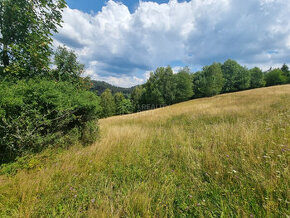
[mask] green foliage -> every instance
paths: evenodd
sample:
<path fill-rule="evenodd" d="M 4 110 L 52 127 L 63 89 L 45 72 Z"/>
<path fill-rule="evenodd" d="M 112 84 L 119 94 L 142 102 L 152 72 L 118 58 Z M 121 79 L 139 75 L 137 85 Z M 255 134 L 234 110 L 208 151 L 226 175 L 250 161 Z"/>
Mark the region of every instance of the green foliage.
<path fill-rule="evenodd" d="M 286 78 L 286 83 L 290 83 L 290 72 L 289 67 L 285 64 L 284 63 L 281 69 L 283 72 L 283 74 Z"/>
<path fill-rule="evenodd" d="M 212 65 L 204 67 L 202 72 L 200 72 L 194 75 L 194 88 L 195 86 L 196 97 L 205 97 L 216 95 L 220 93 L 223 87 L 224 81 L 224 80 L 221 68 L 221 64 L 217 63 L 213 63 Z"/>
<path fill-rule="evenodd" d="M 30 78 L 37 75 L 43 75 L 47 73 L 49 69 L 51 50 L 50 46 L 52 42 L 52 36 L 53 32 L 57 32 L 57 28 L 60 26 L 62 15 L 62 11 L 66 4 L 64 0 L 46 0 L 48 1 L 38 0 L 31 1 L 23 0 L 1 0 L 0 5 L 0 65 L 3 69 L 0 76 L 3 78 L 15 80 L 25 78 Z"/>
<path fill-rule="evenodd" d="M 225 83 L 223 88 L 223 92 L 230 92 L 248 89 L 250 86 L 250 74 L 248 70 L 240 65 L 235 61 L 229 59 L 222 65 L 222 69 L 223 75 L 225 79 Z"/>
<path fill-rule="evenodd" d="M 124 94 L 125 96 L 129 96 L 135 88 L 136 87 L 126 88 L 125 88 L 114 86 L 110 84 L 103 81 L 98 81 L 92 80 L 92 85 L 91 90 L 94 91 L 95 91 L 99 94 L 97 95 L 101 95 L 106 89 L 110 89 L 113 95 L 114 93 L 120 92 Z"/>
<path fill-rule="evenodd" d="M 37 152 L 48 146 L 61 142 L 63 138 L 73 133 L 73 135 L 79 135 L 78 139 L 83 139 L 88 140 L 84 133 L 93 129 L 88 127 L 88 122 L 96 120 L 100 112 L 99 99 L 94 93 L 78 89 L 70 83 L 64 82 L 57 82 L 37 79 L 26 81 L 19 81 L 15 84 L 2 82 L 0 86 L 0 163 L 14 158 L 26 152 Z"/>
<path fill-rule="evenodd" d="M 266 74 L 265 76 L 266 86 L 280 85 L 285 83 L 287 79 L 282 70 L 278 69 L 275 69 L 271 71 L 267 73 Z"/>
<path fill-rule="evenodd" d="M 261 69 L 257 67 L 254 68 L 249 71 L 250 73 L 251 80 L 250 81 L 250 88 L 257 88 L 264 87 L 265 85 L 264 75 Z"/>
<path fill-rule="evenodd" d="M 115 101 L 110 89 L 106 89 L 105 92 L 102 93 L 101 98 L 100 104 L 102 108 L 102 117 L 106 117 L 113 116 L 115 114 L 116 110 L 116 106 Z"/>
<path fill-rule="evenodd" d="M 289 72 L 289 67 L 285 64 L 283 64 L 283 66 L 281 68 L 282 71 L 286 74 L 290 73 Z"/>
<path fill-rule="evenodd" d="M 116 108 L 118 108 L 123 100 L 126 98 L 124 96 L 121 92 L 117 92 L 114 96 L 114 97 Z"/>
<path fill-rule="evenodd" d="M 114 95 L 114 96 L 116 108 L 116 113 L 117 115 L 126 114 L 132 113 L 133 109 L 132 104 L 130 99 L 126 99 L 122 93 L 120 92 L 119 92 Z"/>
<path fill-rule="evenodd" d="M 80 77 L 84 70 L 84 65 L 79 63 L 77 59 L 77 55 L 73 51 L 69 50 L 65 47 L 58 47 L 54 55 L 54 64 L 56 67 L 56 69 L 52 70 L 53 77 L 58 81 L 68 81 L 73 83 L 77 85 L 80 83 L 81 77 Z"/>
<path fill-rule="evenodd" d="M 174 75 L 175 79 L 176 86 L 175 101 L 176 102 L 180 102 L 188 100 L 193 96 L 193 84 L 191 80 L 191 77 L 190 72 L 188 68 L 184 68 L 176 74 Z"/>
<path fill-rule="evenodd" d="M 144 103 L 156 105 L 168 104 L 166 105 L 172 104 L 175 100 L 176 84 L 174 80 L 174 76 L 171 67 L 158 67 L 155 72 L 151 72 L 150 77 L 146 84 L 145 83 L 144 87 L 146 91 L 144 95 Z"/>
<path fill-rule="evenodd" d="M 145 89 L 141 86 L 137 86 L 137 88 L 136 86 L 132 92 L 131 97 L 131 98 L 133 110 L 135 112 L 139 111 L 141 107 L 140 107 L 143 95 L 144 95 Z"/>
<path fill-rule="evenodd" d="M 117 104 L 117 114 L 128 114 L 132 113 L 133 109 L 132 103 L 131 103 L 130 99 L 126 99 L 124 98 L 119 104 L 118 106 Z"/>

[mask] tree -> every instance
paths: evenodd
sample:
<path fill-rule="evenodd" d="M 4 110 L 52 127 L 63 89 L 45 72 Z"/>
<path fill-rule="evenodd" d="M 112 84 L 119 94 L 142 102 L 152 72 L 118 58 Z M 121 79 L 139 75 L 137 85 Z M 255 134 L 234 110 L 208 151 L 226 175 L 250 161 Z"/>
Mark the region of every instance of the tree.
<path fill-rule="evenodd" d="M 197 96 L 197 97 L 212 96 L 216 95 L 220 93 L 222 89 L 224 84 L 224 80 L 221 68 L 221 64 L 217 63 L 213 63 L 213 64 L 209 66 L 204 66 L 203 71 L 198 73 L 195 78 L 195 88 Z"/>
<path fill-rule="evenodd" d="M 257 67 L 254 68 L 249 71 L 250 73 L 251 80 L 250 81 L 250 88 L 255 88 L 264 87 L 266 82 L 265 83 L 264 76 L 264 75 L 261 69 Z"/>
<path fill-rule="evenodd" d="M 133 111 L 136 112 L 141 110 L 141 104 L 143 103 L 142 100 L 143 95 L 145 91 L 145 89 L 141 86 L 137 86 L 132 92 L 131 96 Z"/>
<path fill-rule="evenodd" d="M 145 89 L 144 98 L 145 103 L 155 105 L 155 107 L 166 104 L 168 105 L 174 103 L 176 90 L 176 85 L 174 79 L 173 71 L 172 71 L 171 67 L 160 67 L 155 70 L 155 73 L 151 72 L 149 80 L 148 80 L 144 86 Z"/>
<path fill-rule="evenodd" d="M 4 77 L 11 76 L 18 79 L 27 78 L 47 72 L 49 68 L 51 51 L 52 36 L 54 32 L 56 32 L 62 21 L 62 11 L 66 6 L 65 0 L 35 0 L 31 1 L 23 0 L 1 0 L 0 5 L 0 56 L 1 76 Z"/>
<path fill-rule="evenodd" d="M 289 73 L 289 68 L 286 64 L 282 64 L 284 65 L 281 67 L 281 70 L 285 73 Z"/>
<path fill-rule="evenodd" d="M 116 109 L 115 101 L 110 89 L 106 89 L 101 95 L 101 100 L 100 104 L 102 108 L 102 117 L 107 117 L 115 115 Z"/>
<path fill-rule="evenodd" d="M 52 70 L 53 77 L 58 81 L 66 81 L 71 82 L 75 84 L 79 84 L 82 80 L 80 76 L 81 76 L 84 71 L 84 65 L 79 63 L 77 59 L 77 56 L 74 51 L 70 50 L 69 50 L 65 47 L 58 47 L 54 54 L 54 64 L 56 67 L 56 69 Z"/>
<path fill-rule="evenodd" d="M 125 101 L 125 99 L 124 95 L 120 92 L 118 92 L 114 95 L 114 99 L 116 107 L 116 114 L 122 114 L 121 111 L 120 112 L 122 105 L 124 99 Z"/>
<path fill-rule="evenodd" d="M 165 104 L 165 100 L 159 88 L 158 79 L 151 71 L 149 80 L 145 83 L 144 88 L 145 90 L 144 95 L 142 99 L 144 104 L 149 104 L 156 105 Z"/>
<path fill-rule="evenodd" d="M 289 67 L 285 64 L 284 63 L 281 69 L 283 71 L 283 75 L 286 77 L 286 83 L 290 83 L 290 74 Z"/>
<path fill-rule="evenodd" d="M 230 92 L 248 89 L 250 86 L 250 74 L 248 70 L 240 65 L 235 61 L 229 59 L 222 65 L 222 69 L 223 75 L 225 79 L 225 83 L 223 88 L 223 92 Z"/>
<path fill-rule="evenodd" d="M 285 83 L 287 78 L 284 75 L 283 71 L 279 69 L 275 69 L 269 72 L 265 75 L 266 86 L 270 86 L 283 84 Z"/>
<path fill-rule="evenodd" d="M 176 84 L 175 102 L 180 102 L 185 101 L 189 99 L 193 96 L 193 84 L 191 80 L 191 77 L 190 72 L 188 68 L 184 68 L 176 74 L 174 75 Z"/>
<path fill-rule="evenodd" d="M 127 114 L 132 113 L 132 104 L 130 100 L 131 99 L 127 99 L 126 98 L 122 99 L 122 100 L 117 107 L 118 114 Z"/>

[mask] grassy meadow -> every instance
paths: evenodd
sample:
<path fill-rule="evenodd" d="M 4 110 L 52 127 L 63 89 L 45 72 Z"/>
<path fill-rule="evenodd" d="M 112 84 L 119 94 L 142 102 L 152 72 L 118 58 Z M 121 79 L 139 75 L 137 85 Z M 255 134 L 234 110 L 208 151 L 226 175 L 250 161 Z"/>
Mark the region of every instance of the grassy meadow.
<path fill-rule="evenodd" d="M 24 158 L 20 158 L 17 162 L 2 166 L 0 172 L 0 217 L 202 217 L 289 217 L 289 198 L 290 110 L 290 85 L 283 85 L 228 94 L 194 100 L 159 109 L 123 116 L 118 116 L 100 120 L 100 138 L 96 144 L 85 147 L 75 145 L 67 149 L 48 149 L 39 154 Z"/>

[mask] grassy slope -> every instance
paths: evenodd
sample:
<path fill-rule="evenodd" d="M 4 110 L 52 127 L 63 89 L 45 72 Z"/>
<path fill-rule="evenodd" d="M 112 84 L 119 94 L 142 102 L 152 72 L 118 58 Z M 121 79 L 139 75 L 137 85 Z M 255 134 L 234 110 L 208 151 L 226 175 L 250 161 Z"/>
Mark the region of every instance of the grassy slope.
<path fill-rule="evenodd" d="M 99 142 L 89 147 L 74 146 L 68 150 L 57 153 L 53 150 L 45 152 L 31 160 L 31 169 L 23 169 L 13 176 L 0 176 L 0 216 L 58 216 L 104 216 L 180 216 L 184 215 L 207 216 L 253 216 L 257 217 L 276 216 L 286 217 L 289 213 L 289 177 L 290 115 L 290 85 L 259 89 L 195 100 L 152 111 L 100 120 L 101 138 Z"/>

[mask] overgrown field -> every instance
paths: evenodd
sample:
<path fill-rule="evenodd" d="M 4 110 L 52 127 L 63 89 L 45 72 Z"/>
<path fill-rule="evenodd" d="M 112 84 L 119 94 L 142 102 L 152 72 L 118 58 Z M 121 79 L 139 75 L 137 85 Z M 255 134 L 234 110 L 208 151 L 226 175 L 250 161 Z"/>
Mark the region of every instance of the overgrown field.
<path fill-rule="evenodd" d="M 76 145 L 66 150 L 47 150 L 38 155 L 20 159 L 15 163 L 1 167 L 0 186 L 0 217 L 108 217 L 170 217 L 174 216 L 207 217 L 290 217 L 289 200 L 290 108 L 290 84 L 241 92 L 194 100 L 164 108 L 135 114 L 108 118 L 100 121 L 101 136 L 96 144 L 86 147 Z"/>

